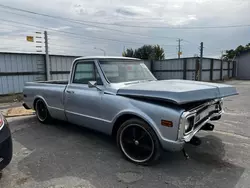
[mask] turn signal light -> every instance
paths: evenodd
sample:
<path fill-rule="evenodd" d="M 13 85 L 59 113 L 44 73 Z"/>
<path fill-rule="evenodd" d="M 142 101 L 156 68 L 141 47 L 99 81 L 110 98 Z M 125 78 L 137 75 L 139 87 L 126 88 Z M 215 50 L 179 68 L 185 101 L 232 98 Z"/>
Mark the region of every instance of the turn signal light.
<path fill-rule="evenodd" d="M 173 127 L 173 125 L 172 121 L 165 120 L 161 120 L 161 125 L 169 127 Z"/>

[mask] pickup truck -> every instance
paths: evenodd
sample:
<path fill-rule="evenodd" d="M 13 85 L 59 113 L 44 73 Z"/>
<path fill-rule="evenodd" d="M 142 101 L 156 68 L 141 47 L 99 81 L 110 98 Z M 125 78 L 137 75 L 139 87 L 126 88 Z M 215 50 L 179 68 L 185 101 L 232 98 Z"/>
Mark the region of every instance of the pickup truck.
<path fill-rule="evenodd" d="M 35 109 L 38 120 L 43 123 L 49 123 L 51 119 L 58 119 L 99 131 L 115 137 L 118 146 L 124 156 L 129 160 L 135 163 L 144 165 L 150 164 L 158 160 L 162 151 L 166 150 L 171 151 L 182 151 L 185 143 L 199 144 L 200 140 L 194 135 L 201 130 L 213 131 L 214 125 L 210 122 L 220 119 L 222 112 L 222 98 L 237 94 L 236 88 L 228 85 L 194 81 L 182 80 L 157 80 L 142 61 L 134 58 L 98 56 L 100 57 L 86 57 L 78 58 L 73 62 L 70 75 L 68 81 L 50 81 L 30 82 L 26 83 L 23 93 L 24 97 L 24 107 Z"/>

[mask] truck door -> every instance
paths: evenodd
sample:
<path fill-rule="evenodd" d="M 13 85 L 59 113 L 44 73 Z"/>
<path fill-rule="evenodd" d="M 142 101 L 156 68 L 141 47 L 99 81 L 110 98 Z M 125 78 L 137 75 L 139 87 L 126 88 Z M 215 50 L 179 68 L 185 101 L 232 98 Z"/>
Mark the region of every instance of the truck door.
<path fill-rule="evenodd" d="M 100 107 L 101 97 L 103 92 L 94 87 L 92 88 L 88 87 L 88 81 L 96 81 L 99 88 L 103 88 L 103 85 L 94 61 L 78 60 L 74 65 L 72 75 L 69 83 L 65 91 L 65 111 L 68 121 L 78 125 L 85 126 L 94 129 L 98 129 L 98 124 L 97 120 L 99 119 L 100 115 Z"/>

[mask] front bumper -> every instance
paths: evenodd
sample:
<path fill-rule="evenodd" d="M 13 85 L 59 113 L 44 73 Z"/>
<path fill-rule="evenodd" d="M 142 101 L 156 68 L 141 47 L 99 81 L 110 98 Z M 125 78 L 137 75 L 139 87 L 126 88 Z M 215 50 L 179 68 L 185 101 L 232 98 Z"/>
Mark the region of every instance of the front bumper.
<path fill-rule="evenodd" d="M 179 151 L 183 148 L 185 143 L 190 142 L 191 140 L 197 133 L 198 132 L 204 128 L 209 121 L 219 120 L 222 114 L 222 103 L 220 100 L 216 100 L 206 104 L 209 105 L 207 106 L 212 105 L 219 103 L 221 107 L 220 110 L 209 113 L 210 114 L 199 121 L 199 122 L 193 125 L 191 130 L 190 131 L 186 133 L 185 130 L 185 122 L 188 116 L 189 117 L 195 115 L 197 115 L 197 112 L 204 107 L 207 107 L 203 105 L 192 111 L 184 112 L 180 121 L 180 123 L 178 135 L 178 139 L 174 141 L 161 138 L 163 139 L 159 140 L 161 141 L 162 148 L 165 150 L 172 151 Z"/>
<path fill-rule="evenodd" d="M 219 114 L 215 114 L 208 119 L 203 122 L 198 126 L 190 133 L 188 135 L 182 136 L 184 137 L 176 141 L 168 140 L 161 139 L 161 144 L 163 149 L 167 151 L 178 151 L 182 150 L 185 144 L 186 143 L 191 141 L 191 140 L 195 135 L 198 132 L 208 123 L 208 121 L 215 117 L 220 117 L 221 115 L 221 113 L 217 113 Z"/>
<path fill-rule="evenodd" d="M 13 152 L 13 148 L 11 134 L 9 127 L 7 123 L 7 121 L 5 121 L 5 123 L 3 127 L 0 131 L 0 171 L 6 167 L 10 162 L 12 158 Z"/>
<path fill-rule="evenodd" d="M 216 113 L 214 114 L 209 117 L 205 120 L 190 133 L 184 136 L 183 139 L 185 142 L 189 142 L 195 135 L 198 131 L 202 129 L 202 127 L 206 125 L 207 122 L 214 118 L 220 117 L 222 113 L 222 111 L 218 113 Z"/>
<path fill-rule="evenodd" d="M 218 100 L 211 101 L 196 108 L 196 109 L 186 112 L 183 113 L 181 120 L 179 129 L 178 140 L 182 140 L 186 142 L 189 142 L 199 130 L 201 130 L 203 126 L 205 126 L 210 120 L 212 121 L 220 119 L 221 116 L 223 112 L 222 107 L 222 100 L 216 99 Z M 187 121 L 188 118 L 193 118 L 193 120 L 188 129 L 189 130 L 185 130 L 185 125 Z M 198 121 L 196 121 L 197 117 L 199 117 Z M 205 117 L 204 115 L 205 113 Z"/>

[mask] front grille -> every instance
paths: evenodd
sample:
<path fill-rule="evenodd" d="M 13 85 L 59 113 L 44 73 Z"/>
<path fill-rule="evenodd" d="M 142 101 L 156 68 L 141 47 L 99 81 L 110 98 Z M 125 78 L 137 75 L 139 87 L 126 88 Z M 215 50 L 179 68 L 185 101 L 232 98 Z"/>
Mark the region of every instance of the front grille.
<path fill-rule="evenodd" d="M 206 105 L 198 107 L 194 110 L 197 111 L 192 115 L 187 117 L 186 120 L 191 124 L 189 128 L 186 131 L 185 129 L 185 134 L 188 134 L 195 129 L 201 124 L 207 120 L 211 115 L 215 113 L 219 113 L 222 109 L 220 102 L 219 101 L 215 103 L 210 103 Z"/>

